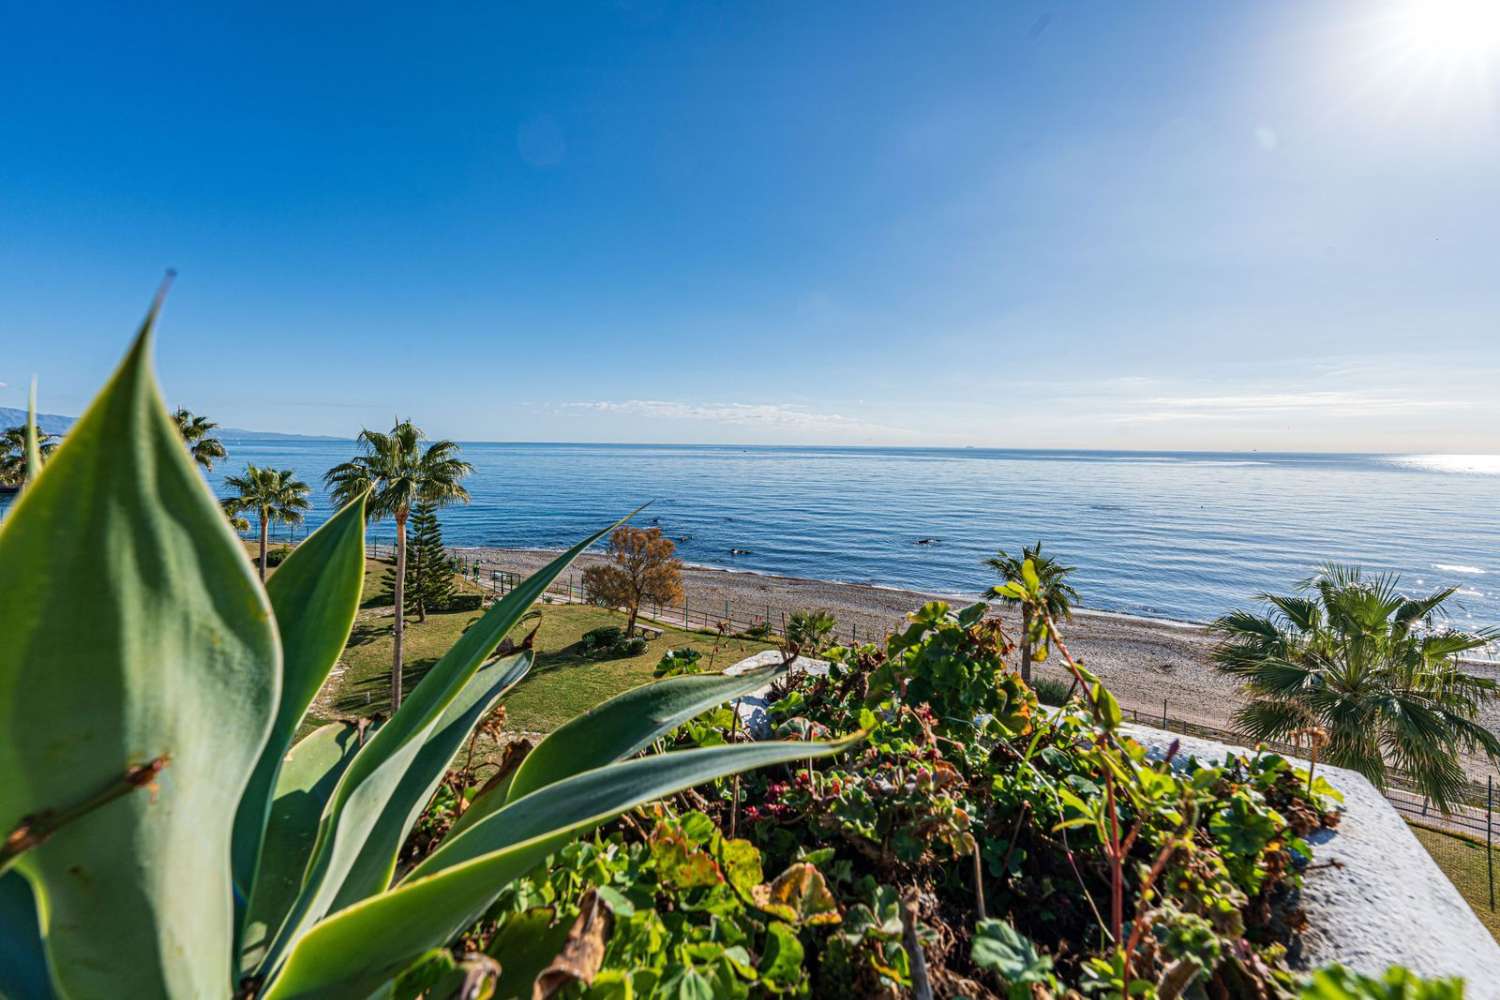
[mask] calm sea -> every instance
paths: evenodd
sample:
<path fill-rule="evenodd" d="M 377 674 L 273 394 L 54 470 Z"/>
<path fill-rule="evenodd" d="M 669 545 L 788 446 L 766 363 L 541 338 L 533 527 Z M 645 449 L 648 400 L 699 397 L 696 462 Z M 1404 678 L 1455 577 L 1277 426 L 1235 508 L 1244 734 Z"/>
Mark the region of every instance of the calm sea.
<path fill-rule="evenodd" d="M 474 501 L 442 512 L 446 541 L 455 546 L 563 547 L 644 501 L 653 501 L 636 523 L 660 525 L 688 562 L 728 569 L 972 594 L 991 581 L 981 561 L 996 550 L 1042 540 L 1047 551 L 1077 568 L 1075 582 L 1087 606 L 1100 610 L 1204 622 L 1266 590 L 1286 590 L 1324 561 L 1356 562 L 1372 570 L 1397 572 L 1410 591 L 1459 586 L 1457 617 L 1466 625 L 1500 625 L 1500 456 L 1406 456 L 664 446 L 475 443 L 462 450 L 476 470 L 468 483 Z M 214 487 L 246 462 L 288 467 L 319 488 L 312 526 L 330 513 L 321 489 L 322 472 L 354 452 L 349 441 L 271 436 L 226 436 L 231 458 L 210 477 Z M 373 526 L 371 536 L 390 540 L 390 522 Z"/>

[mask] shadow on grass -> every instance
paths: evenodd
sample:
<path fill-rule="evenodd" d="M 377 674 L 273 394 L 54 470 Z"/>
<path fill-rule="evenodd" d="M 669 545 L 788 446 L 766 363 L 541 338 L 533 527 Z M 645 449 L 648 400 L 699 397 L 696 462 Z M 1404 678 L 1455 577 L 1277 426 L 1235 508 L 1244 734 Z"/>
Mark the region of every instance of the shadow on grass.
<path fill-rule="evenodd" d="M 367 717 L 377 713 L 388 716 L 390 709 L 390 678 L 388 668 L 347 684 L 344 693 L 331 703 L 336 710 L 351 716 Z M 403 685 L 405 693 L 410 694 L 437 662 L 437 657 L 406 662 L 403 671 Z"/>

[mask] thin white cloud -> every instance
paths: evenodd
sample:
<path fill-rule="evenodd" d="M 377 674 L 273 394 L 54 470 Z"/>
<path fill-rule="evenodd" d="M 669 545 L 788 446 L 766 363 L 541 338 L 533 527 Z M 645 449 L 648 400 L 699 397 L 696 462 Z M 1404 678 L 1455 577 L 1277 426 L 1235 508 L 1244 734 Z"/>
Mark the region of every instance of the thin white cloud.
<path fill-rule="evenodd" d="M 909 431 L 831 412 L 816 411 L 801 405 L 786 403 L 746 403 L 740 402 L 706 403 L 637 399 L 584 401 L 561 404 L 567 409 L 659 420 L 701 422 L 732 426 L 796 432 L 800 434 L 829 434 L 844 438 L 870 436 L 913 436 Z"/>
<path fill-rule="evenodd" d="M 1331 417 L 1378 416 L 1433 410 L 1468 409 L 1471 404 L 1463 400 L 1426 399 L 1357 391 L 1317 391 L 1319 392 L 1248 393 L 1201 396 L 1158 396 L 1142 401 L 1145 410 L 1122 414 L 1118 419 L 1123 422 L 1159 422 L 1183 419 L 1239 419 L 1258 416 L 1283 416 L 1296 413 L 1316 414 Z"/>

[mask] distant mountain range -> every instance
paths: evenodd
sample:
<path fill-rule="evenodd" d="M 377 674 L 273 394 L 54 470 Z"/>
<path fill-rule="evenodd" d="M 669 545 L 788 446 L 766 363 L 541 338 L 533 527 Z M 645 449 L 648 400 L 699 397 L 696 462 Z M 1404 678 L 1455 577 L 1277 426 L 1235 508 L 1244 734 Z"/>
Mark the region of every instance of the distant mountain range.
<path fill-rule="evenodd" d="M 39 430 L 45 433 L 62 434 L 74 423 L 76 418 L 52 414 L 37 414 L 37 423 Z M 23 409 L 0 407 L 0 430 L 14 426 L 22 425 L 26 422 L 27 412 Z"/>
<path fill-rule="evenodd" d="M 53 414 L 38 414 L 37 419 L 38 429 L 45 433 L 64 434 L 78 418 Z M 243 437 L 285 437 L 292 438 L 309 437 L 304 435 L 256 431 L 226 427 L 215 430 L 215 435 L 226 440 Z M 0 430 L 25 423 L 27 415 L 26 410 L 10 407 L 0 407 Z"/>

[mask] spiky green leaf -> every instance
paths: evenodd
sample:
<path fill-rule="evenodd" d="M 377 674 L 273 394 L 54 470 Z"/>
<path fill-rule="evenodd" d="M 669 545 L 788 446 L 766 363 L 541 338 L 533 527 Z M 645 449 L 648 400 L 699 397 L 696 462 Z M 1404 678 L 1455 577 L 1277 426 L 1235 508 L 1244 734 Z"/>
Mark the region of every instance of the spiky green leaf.
<path fill-rule="evenodd" d="M 83 806 L 89 810 L 18 860 L 36 895 L 54 974 L 63 993 L 79 996 L 220 996 L 231 979 L 233 905 L 229 868 L 231 827 L 238 802 L 265 741 L 279 695 L 280 651 L 267 600 L 216 502 L 191 462 L 161 400 L 148 363 L 155 305 L 121 366 L 21 497 L 0 531 L 0 733 L 0 829 L 11 830 L 26 815 Z M 89 809 L 120 787 L 130 768 L 165 760 L 156 782 Z"/>
<path fill-rule="evenodd" d="M 540 742 L 520 764 L 508 790 L 506 801 L 511 802 L 551 783 L 631 755 L 675 727 L 716 706 L 766 685 L 784 668 L 776 664 L 737 675 L 716 674 L 684 675 L 633 688 L 568 721 Z"/>
<path fill-rule="evenodd" d="M 346 770 L 325 810 L 301 893 L 260 969 L 261 975 L 271 972 L 307 927 L 328 913 L 376 824 L 381 820 L 392 797 L 451 702 L 458 696 L 485 660 L 553 580 L 584 550 L 613 528 L 613 524 L 573 546 L 497 602 L 466 631 L 428 673 Z"/>
<path fill-rule="evenodd" d="M 506 885 L 563 844 L 628 809 L 709 780 L 756 767 L 826 756 L 850 748 L 863 734 L 835 743 L 772 742 L 700 749 L 650 756 L 610 765 L 551 784 L 505 807 L 440 849 L 392 890 L 328 917 L 301 938 L 263 996 L 267 1000 L 309 997 L 362 999 L 427 949 L 446 943 L 484 911 Z"/>
<path fill-rule="evenodd" d="M 473 677 L 457 698 L 450 702 L 433 733 L 407 769 L 378 822 L 371 828 L 360 856 L 351 869 L 332 907 L 336 909 L 356 903 L 368 896 L 385 890 L 393 877 L 399 850 L 441 781 L 453 759 L 479 722 L 504 694 L 527 674 L 535 657 L 530 649 L 488 662 Z"/>
<path fill-rule="evenodd" d="M 323 726 L 299 740 L 282 762 L 242 933 L 241 969 L 250 972 L 263 958 L 271 936 L 280 926 L 298 893 L 324 808 L 339 778 L 369 734 L 353 723 L 335 722 Z"/>
<path fill-rule="evenodd" d="M 308 708 L 341 653 L 348 638 L 360 600 L 364 573 L 364 499 L 360 496 L 297 546 L 266 583 L 283 650 L 283 683 L 274 725 L 239 806 L 234 833 L 234 881 L 243 898 L 250 895 L 262 838 L 283 760 Z"/>

